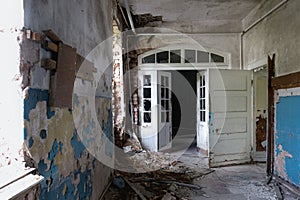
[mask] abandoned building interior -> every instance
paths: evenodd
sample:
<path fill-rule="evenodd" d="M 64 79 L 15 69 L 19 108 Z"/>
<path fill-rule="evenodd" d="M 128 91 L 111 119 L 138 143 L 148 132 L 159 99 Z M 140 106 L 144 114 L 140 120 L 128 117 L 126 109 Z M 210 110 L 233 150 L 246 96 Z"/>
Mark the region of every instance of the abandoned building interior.
<path fill-rule="evenodd" d="M 0 199 L 201 199 L 300 199 L 300 10 L 300 0 L 100 0 L 79 1 L 75 0 L 12 0 L 0 3 L 0 44 L 2 62 L 0 108 L 1 112 L 0 137 Z"/>

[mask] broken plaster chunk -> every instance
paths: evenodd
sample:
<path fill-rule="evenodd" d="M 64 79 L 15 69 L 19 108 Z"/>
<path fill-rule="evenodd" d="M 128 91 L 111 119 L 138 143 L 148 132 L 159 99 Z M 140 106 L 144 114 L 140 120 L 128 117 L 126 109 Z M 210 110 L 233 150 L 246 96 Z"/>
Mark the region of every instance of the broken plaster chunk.
<path fill-rule="evenodd" d="M 125 146 L 124 148 L 123 146 L 124 153 L 127 153 L 132 151 L 132 147 L 130 146 Z"/>

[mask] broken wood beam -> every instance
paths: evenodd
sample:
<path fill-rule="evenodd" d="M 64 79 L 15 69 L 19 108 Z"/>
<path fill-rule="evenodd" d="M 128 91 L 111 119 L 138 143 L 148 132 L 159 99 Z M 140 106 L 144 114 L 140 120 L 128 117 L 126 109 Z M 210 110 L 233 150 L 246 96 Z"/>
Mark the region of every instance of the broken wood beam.
<path fill-rule="evenodd" d="M 123 176 L 123 178 L 128 185 L 135 191 L 142 200 L 147 200 L 147 199 L 134 185 L 129 181 L 125 178 Z"/>
<path fill-rule="evenodd" d="M 57 65 L 56 61 L 53 60 L 49 58 L 45 58 L 47 59 L 42 59 L 41 63 L 41 67 L 42 67 L 47 70 L 55 70 L 56 68 L 56 63 Z"/>
<path fill-rule="evenodd" d="M 43 32 L 51 41 L 55 43 L 59 43 L 63 41 L 58 37 L 60 36 L 57 36 L 55 32 L 50 29 L 48 30 L 44 30 Z"/>

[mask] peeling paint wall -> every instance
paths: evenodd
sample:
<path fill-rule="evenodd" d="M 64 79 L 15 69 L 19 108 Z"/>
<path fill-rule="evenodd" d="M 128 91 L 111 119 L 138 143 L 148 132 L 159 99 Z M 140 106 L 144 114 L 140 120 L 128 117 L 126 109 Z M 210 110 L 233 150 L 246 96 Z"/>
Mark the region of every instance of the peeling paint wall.
<path fill-rule="evenodd" d="M 299 147 L 300 139 L 300 123 L 299 125 L 300 115 L 299 117 L 300 109 L 299 105 L 300 103 L 300 97 L 299 92 L 295 95 L 295 90 L 291 89 L 288 95 L 281 93 L 281 91 L 287 91 L 285 90 L 279 90 L 278 100 L 276 104 L 276 115 L 275 150 L 275 154 L 274 169 L 276 174 L 282 178 L 292 183 L 298 187 L 300 187 L 300 168 L 299 164 L 300 158 L 300 145 Z"/>
<path fill-rule="evenodd" d="M 41 32 L 50 28 L 61 38 L 64 43 L 76 48 L 79 54 L 89 59 L 98 70 L 94 75 L 94 81 L 76 80 L 74 86 L 73 109 L 49 107 L 49 80 L 50 72 L 40 67 L 40 59 L 47 56 L 36 42 L 24 41 L 22 49 L 24 67 L 22 71 L 23 77 L 23 86 L 26 92 L 24 100 L 24 137 L 31 159 L 26 162 L 37 168 L 39 173 L 45 177 L 41 185 L 39 199 L 98 199 L 103 192 L 111 177 L 112 169 L 100 162 L 102 155 L 95 155 L 94 149 L 105 149 L 103 157 L 113 158 L 113 147 L 107 140 L 113 141 L 112 132 L 112 117 L 111 104 L 112 52 L 112 9 L 111 0 L 101 1 L 50 0 L 39 1 L 29 0 L 24 2 L 25 27 L 37 32 Z M 96 132 L 95 126 L 101 127 L 101 131 Z M 92 50 L 100 44 L 103 48 Z M 82 138 L 82 133 L 91 135 Z"/>
<path fill-rule="evenodd" d="M 290 73 L 300 71 L 299 61 L 300 63 L 300 50 L 298 47 L 300 43 L 299 35 L 300 31 L 299 21 L 300 15 L 299 11 L 300 5 L 300 1 L 296 0 L 289 0 L 289 1 L 258 24 L 246 33 L 243 38 L 244 64 L 245 68 L 254 63 L 258 62 L 263 59 L 267 60 L 267 55 L 276 54 L 275 68 L 276 76 L 284 75 Z M 273 3 L 278 2 L 278 0 L 274 1 L 265 1 L 266 6 L 262 5 L 260 7 L 267 9 L 264 13 L 275 6 Z M 263 11 L 259 11 L 260 14 Z M 272 5 L 269 4 L 272 2 Z"/>

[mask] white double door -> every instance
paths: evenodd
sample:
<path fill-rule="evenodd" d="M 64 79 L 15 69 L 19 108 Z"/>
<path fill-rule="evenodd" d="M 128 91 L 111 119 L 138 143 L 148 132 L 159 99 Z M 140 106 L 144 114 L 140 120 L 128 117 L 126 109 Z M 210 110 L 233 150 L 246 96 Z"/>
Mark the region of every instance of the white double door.
<path fill-rule="evenodd" d="M 140 115 L 140 123 L 139 136 L 141 140 L 142 145 L 147 149 L 153 151 L 165 150 L 166 149 L 171 148 L 172 128 L 172 104 L 171 100 L 172 96 L 171 91 L 171 72 L 159 71 L 140 70 L 138 75 L 139 79 L 139 89 L 140 105 L 139 109 Z"/>
<path fill-rule="evenodd" d="M 237 164 L 250 161 L 251 157 L 251 88 L 251 71 L 238 70 L 208 69 L 199 73 L 197 79 L 197 147 L 207 154 L 209 160 L 209 164 L 211 167 L 232 164 Z"/>

